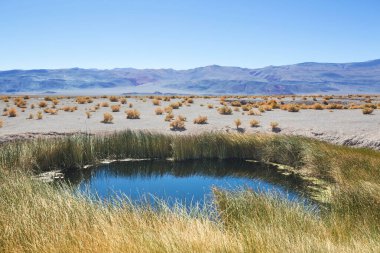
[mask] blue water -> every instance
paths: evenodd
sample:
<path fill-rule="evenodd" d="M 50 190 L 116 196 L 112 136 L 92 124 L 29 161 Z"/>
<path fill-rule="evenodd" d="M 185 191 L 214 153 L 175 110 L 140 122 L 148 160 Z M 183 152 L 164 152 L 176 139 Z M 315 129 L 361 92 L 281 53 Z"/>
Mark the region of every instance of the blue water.
<path fill-rule="evenodd" d="M 168 161 L 132 161 L 127 162 L 118 162 L 102 165 L 74 174 L 69 174 L 69 179 L 81 192 L 88 193 L 95 195 L 102 199 L 108 199 L 123 195 L 128 197 L 132 202 L 150 201 L 156 199 L 163 200 L 170 205 L 176 203 L 180 203 L 188 206 L 198 204 L 202 205 L 210 200 L 213 187 L 229 190 L 235 190 L 244 188 L 263 193 L 274 193 L 283 198 L 287 198 L 291 201 L 297 201 L 306 203 L 308 200 L 297 189 L 300 183 L 296 178 L 288 177 L 276 173 L 274 168 L 262 165 L 244 161 L 216 161 L 186 162 L 176 163 Z"/>

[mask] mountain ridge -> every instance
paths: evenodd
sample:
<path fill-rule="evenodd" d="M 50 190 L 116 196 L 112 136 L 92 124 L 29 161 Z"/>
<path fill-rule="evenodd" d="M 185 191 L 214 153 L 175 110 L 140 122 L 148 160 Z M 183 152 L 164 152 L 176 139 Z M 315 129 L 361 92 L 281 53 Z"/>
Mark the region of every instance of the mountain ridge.
<path fill-rule="evenodd" d="M 25 70 L 17 69 L 0 71 L 0 93 L 17 93 L 28 92 L 33 93 L 56 92 L 60 93 L 80 91 L 97 92 L 119 92 L 123 93 L 134 92 L 141 92 L 148 93 L 159 92 L 207 94 L 292 94 L 315 93 L 380 93 L 380 58 L 372 61 L 344 63 L 329 63 L 307 62 L 290 65 L 274 66 L 253 69 L 231 66 L 212 65 L 184 70 L 176 70 L 171 68 L 155 69 L 122 68 L 104 69 L 67 68 L 63 69 L 39 69 Z"/>

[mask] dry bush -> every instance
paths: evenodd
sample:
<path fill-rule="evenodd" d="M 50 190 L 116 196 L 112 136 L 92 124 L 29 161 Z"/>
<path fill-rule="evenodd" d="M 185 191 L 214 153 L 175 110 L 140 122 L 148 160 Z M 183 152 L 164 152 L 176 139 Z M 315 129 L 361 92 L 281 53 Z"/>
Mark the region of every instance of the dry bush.
<path fill-rule="evenodd" d="M 112 105 L 111 108 L 112 112 L 119 112 L 120 110 L 120 105 Z"/>
<path fill-rule="evenodd" d="M 156 99 L 153 99 L 152 101 L 153 105 L 158 106 L 160 105 L 160 100 Z"/>
<path fill-rule="evenodd" d="M 91 112 L 88 111 L 85 113 L 87 117 L 87 119 L 91 118 Z"/>
<path fill-rule="evenodd" d="M 55 99 L 51 102 L 55 105 L 59 104 L 60 101 L 57 99 Z"/>
<path fill-rule="evenodd" d="M 87 99 L 84 97 L 78 97 L 77 96 L 76 101 L 78 104 L 83 104 L 87 103 Z"/>
<path fill-rule="evenodd" d="M 39 120 L 43 119 L 43 113 L 40 111 L 38 111 L 37 114 L 37 119 Z"/>
<path fill-rule="evenodd" d="M 278 128 L 279 124 L 278 122 L 272 121 L 274 122 L 270 122 L 270 127 L 271 125 L 272 130 L 274 130 Z"/>
<path fill-rule="evenodd" d="M 125 112 L 127 115 L 127 119 L 139 119 L 140 117 L 140 113 L 139 111 L 135 109 L 130 109 L 132 110 L 126 110 Z"/>
<path fill-rule="evenodd" d="M 111 102 L 118 102 L 119 98 L 116 96 L 110 96 L 109 99 Z"/>
<path fill-rule="evenodd" d="M 71 110 L 69 109 L 72 107 L 68 106 L 64 106 L 62 109 L 62 110 L 67 112 Z"/>
<path fill-rule="evenodd" d="M 39 103 L 39 107 L 42 108 L 46 107 L 47 106 L 47 102 L 45 101 L 40 101 Z"/>
<path fill-rule="evenodd" d="M 103 102 L 99 105 L 102 107 L 109 107 L 109 103 L 107 102 Z"/>
<path fill-rule="evenodd" d="M 2 128 L 4 123 L 3 120 L 0 119 L 0 128 Z"/>
<path fill-rule="evenodd" d="M 242 105 L 241 107 L 243 111 L 249 111 L 251 108 L 251 106 L 249 105 Z"/>
<path fill-rule="evenodd" d="M 164 108 L 165 112 L 167 113 L 171 113 L 173 109 L 172 107 L 168 106 Z"/>
<path fill-rule="evenodd" d="M 35 116 L 31 113 L 30 112 L 28 119 L 33 119 L 34 117 Z"/>
<path fill-rule="evenodd" d="M 93 103 L 93 98 L 89 97 L 86 97 L 87 101 L 87 103 Z"/>
<path fill-rule="evenodd" d="M 332 104 L 327 105 L 326 108 L 329 109 L 344 109 L 344 106 L 341 104 L 332 103 Z"/>
<path fill-rule="evenodd" d="M 57 115 L 58 114 L 58 110 L 56 109 L 50 109 L 49 112 L 51 115 Z"/>
<path fill-rule="evenodd" d="M 362 113 L 366 115 L 371 114 L 373 113 L 374 109 L 370 107 L 365 107 L 362 109 Z"/>
<path fill-rule="evenodd" d="M 131 103 L 129 103 L 128 107 L 131 108 L 133 107 L 133 104 Z"/>
<path fill-rule="evenodd" d="M 261 114 L 261 112 L 255 109 L 252 109 L 248 111 L 247 115 L 251 115 L 260 116 Z"/>
<path fill-rule="evenodd" d="M 290 112 L 298 112 L 300 109 L 297 105 L 293 104 L 288 104 L 286 107 L 287 111 Z"/>
<path fill-rule="evenodd" d="M 226 106 L 221 106 L 223 107 L 218 108 L 218 112 L 223 115 L 228 115 L 232 114 L 232 109 L 230 107 Z"/>
<path fill-rule="evenodd" d="M 186 121 L 186 117 L 185 117 L 182 115 L 178 115 L 177 118 L 183 121 Z"/>
<path fill-rule="evenodd" d="M 180 102 L 174 102 L 169 105 L 172 109 L 178 109 L 180 106 Z"/>
<path fill-rule="evenodd" d="M 250 126 L 253 127 L 258 127 L 260 123 L 258 120 L 252 119 L 250 122 Z"/>
<path fill-rule="evenodd" d="M 242 106 L 241 105 L 241 102 L 239 101 L 232 101 L 231 104 L 231 106 L 238 107 Z"/>
<path fill-rule="evenodd" d="M 155 114 L 158 115 L 162 115 L 164 111 L 161 107 L 159 107 L 155 109 Z"/>
<path fill-rule="evenodd" d="M 212 104 L 208 104 L 207 106 L 210 110 L 211 109 L 214 107 Z"/>
<path fill-rule="evenodd" d="M 239 128 L 239 127 L 242 123 L 240 119 L 236 119 L 235 118 L 234 123 L 237 129 Z"/>
<path fill-rule="evenodd" d="M 185 121 L 184 121 L 179 118 L 177 118 L 171 122 L 170 125 L 170 129 L 175 131 L 178 130 L 185 130 Z"/>
<path fill-rule="evenodd" d="M 208 119 L 207 116 L 199 116 L 193 120 L 193 123 L 196 124 L 206 124 Z"/>
<path fill-rule="evenodd" d="M 122 104 L 126 104 L 127 103 L 127 99 L 123 97 L 119 99 L 120 103 Z"/>
<path fill-rule="evenodd" d="M 33 109 L 35 108 L 35 105 L 33 104 L 31 104 L 30 108 Z"/>
<path fill-rule="evenodd" d="M 234 111 L 237 112 L 241 111 L 240 110 L 240 108 L 238 107 L 234 107 Z"/>
<path fill-rule="evenodd" d="M 171 112 L 169 112 L 165 117 L 165 121 L 170 121 L 174 118 L 174 114 Z"/>
<path fill-rule="evenodd" d="M 17 109 L 15 108 L 12 108 L 8 109 L 8 116 L 11 117 L 16 117 L 17 115 Z"/>
<path fill-rule="evenodd" d="M 112 114 L 106 112 L 106 113 L 103 114 L 103 121 L 101 122 L 106 123 L 112 123 L 113 119 L 113 118 Z"/>
<path fill-rule="evenodd" d="M 192 103 L 194 102 L 192 98 L 188 98 L 186 101 L 186 102 L 191 104 Z"/>
<path fill-rule="evenodd" d="M 323 110 L 324 109 L 323 105 L 319 104 L 320 103 L 316 103 L 312 105 L 312 109 L 319 110 Z"/>

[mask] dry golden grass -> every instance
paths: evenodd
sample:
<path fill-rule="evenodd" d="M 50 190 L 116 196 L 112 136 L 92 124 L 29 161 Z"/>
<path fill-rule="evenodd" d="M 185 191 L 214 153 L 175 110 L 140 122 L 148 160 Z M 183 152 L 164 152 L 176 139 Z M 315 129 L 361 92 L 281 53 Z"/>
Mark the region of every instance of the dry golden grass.
<path fill-rule="evenodd" d="M 174 131 L 186 130 L 185 129 L 185 121 L 183 120 L 179 117 L 176 118 L 176 119 L 171 122 L 170 123 L 170 129 Z"/>
<path fill-rule="evenodd" d="M 289 112 L 298 112 L 300 109 L 297 105 L 293 104 L 289 104 L 286 106 L 286 110 Z"/>
<path fill-rule="evenodd" d="M 217 109 L 220 114 L 224 115 L 228 115 L 232 114 L 232 109 L 229 107 L 224 105 L 224 106 L 221 107 Z"/>
<path fill-rule="evenodd" d="M 164 110 L 160 107 L 159 107 L 155 109 L 155 114 L 158 115 L 162 115 L 164 112 Z"/>
<path fill-rule="evenodd" d="M 127 115 L 127 119 L 139 119 L 140 117 L 140 112 L 138 110 L 134 109 L 129 109 L 131 110 L 126 110 L 125 112 Z"/>
<path fill-rule="evenodd" d="M 236 119 L 235 118 L 234 123 L 237 129 L 240 127 L 242 123 L 240 119 Z"/>
<path fill-rule="evenodd" d="M 38 111 L 37 114 L 37 118 L 38 120 L 42 120 L 43 118 L 43 113 L 40 111 Z"/>
<path fill-rule="evenodd" d="M 362 109 L 362 113 L 366 115 L 372 114 L 374 110 L 374 109 L 370 107 L 366 107 Z"/>
<path fill-rule="evenodd" d="M 118 102 L 119 98 L 116 96 L 110 96 L 109 99 L 111 102 Z"/>
<path fill-rule="evenodd" d="M 208 120 L 207 116 L 199 116 L 193 120 L 193 123 L 196 124 L 207 124 L 207 120 Z"/>
<path fill-rule="evenodd" d="M 39 107 L 42 108 L 46 107 L 47 106 L 47 102 L 45 101 L 40 101 L 39 103 Z"/>
<path fill-rule="evenodd" d="M 16 117 L 17 115 L 17 109 L 15 108 L 11 108 L 6 112 L 8 112 L 8 116 L 11 117 Z"/>
<path fill-rule="evenodd" d="M 260 123 L 258 120 L 254 119 L 250 120 L 250 126 L 253 127 L 258 127 Z"/>
<path fill-rule="evenodd" d="M 85 97 L 78 97 L 77 96 L 76 101 L 78 104 L 83 104 L 87 103 L 87 98 Z"/>
<path fill-rule="evenodd" d="M 316 103 L 312 105 L 312 109 L 319 110 L 323 110 L 324 109 L 323 105 L 319 104 L 320 103 Z"/>
<path fill-rule="evenodd" d="M 111 108 L 112 112 L 119 112 L 120 110 L 120 105 L 112 105 Z"/>
<path fill-rule="evenodd" d="M 156 99 L 153 99 L 152 101 L 153 105 L 158 106 L 160 105 L 160 100 Z"/>
<path fill-rule="evenodd" d="M 107 112 L 103 114 L 103 119 L 102 123 L 112 123 L 113 119 L 113 115 Z"/>

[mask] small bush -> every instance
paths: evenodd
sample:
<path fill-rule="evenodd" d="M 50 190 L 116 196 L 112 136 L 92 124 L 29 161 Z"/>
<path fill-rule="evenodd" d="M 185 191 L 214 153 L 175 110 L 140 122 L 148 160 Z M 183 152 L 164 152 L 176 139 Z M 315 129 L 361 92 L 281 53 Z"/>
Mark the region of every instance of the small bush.
<path fill-rule="evenodd" d="M 174 118 L 174 114 L 170 112 L 171 113 L 168 113 L 165 117 L 165 121 L 170 121 Z"/>
<path fill-rule="evenodd" d="M 127 99 L 123 97 L 121 98 L 119 99 L 121 100 L 119 100 L 121 104 L 126 104 L 127 103 Z"/>
<path fill-rule="evenodd" d="M 239 125 L 240 127 L 242 123 L 240 119 L 236 119 L 235 118 L 234 123 L 237 129 L 239 128 Z"/>
<path fill-rule="evenodd" d="M 314 103 L 316 104 L 313 104 L 312 108 L 316 110 L 323 110 L 324 108 L 322 107 L 324 106 L 318 103 Z"/>
<path fill-rule="evenodd" d="M 130 109 L 132 110 L 126 110 L 125 112 L 127 115 L 127 119 L 139 119 L 140 117 L 140 113 L 139 111 L 135 109 Z"/>
<path fill-rule="evenodd" d="M 86 115 L 88 119 L 91 118 L 92 114 L 91 116 L 91 112 L 87 111 L 86 114 Z"/>
<path fill-rule="evenodd" d="M 112 105 L 111 108 L 112 112 L 119 112 L 120 110 L 120 105 Z"/>
<path fill-rule="evenodd" d="M 175 131 L 178 130 L 184 130 L 185 128 L 185 121 L 181 120 L 182 119 L 178 118 L 176 119 L 170 123 L 170 129 Z"/>
<path fill-rule="evenodd" d="M 102 107 L 109 107 L 109 103 L 107 102 L 103 102 L 99 105 Z"/>
<path fill-rule="evenodd" d="M 214 107 L 212 104 L 208 104 L 207 106 L 210 110 L 211 109 Z"/>
<path fill-rule="evenodd" d="M 0 128 L 2 128 L 4 123 L 3 124 L 3 120 L 0 119 Z"/>
<path fill-rule="evenodd" d="M 177 118 L 183 121 L 186 121 L 186 117 L 185 117 L 182 115 L 178 115 Z"/>
<path fill-rule="evenodd" d="M 206 124 L 208 119 L 207 116 L 199 116 L 193 120 L 193 123 L 196 124 Z"/>
<path fill-rule="evenodd" d="M 161 107 L 159 107 L 155 109 L 155 114 L 158 115 L 162 115 L 164 111 Z"/>
<path fill-rule="evenodd" d="M 37 114 L 37 118 L 38 120 L 42 120 L 43 119 L 43 115 L 42 111 L 38 111 Z"/>
<path fill-rule="evenodd" d="M 153 99 L 152 101 L 153 105 L 158 106 L 160 105 L 160 100 L 156 99 Z"/>
<path fill-rule="evenodd" d="M 42 108 L 46 107 L 47 106 L 47 102 L 45 101 L 40 101 L 39 103 L 39 107 Z"/>
<path fill-rule="evenodd" d="M 16 117 L 17 115 L 17 109 L 15 108 L 10 108 L 8 111 L 8 116 L 11 117 Z"/>
<path fill-rule="evenodd" d="M 270 123 L 270 125 L 273 131 L 277 129 L 279 125 L 279 123 L 274 121 Z"/>
<path fill-rule="evenodd" d="M 167 113 L 171 113 L 173 109 L 172 107 L 168 106 L 164 108 L 165 112 Z"/>
<path fill-rule="evenodd" d="M 258 127 L 260 122 L 258 120 L 252 119 L 250 122 L 250 126 L 253 127 Z"/>
<path fill-rule="evenodd" d="M 101 122 L 106 123 L 112 123 L 113 119 L 113 118 L 112 114 L 106 112 L 106 113 L 103 114 L 103 121 Z"/>
<path fill-rule="evenodd" d="M 178 109 L 180 107 L 180 103 L 178 102 L 174 102 L 170 104 L 170 107 L 173 109 Z"/>
<path fill-rule="evenodd" d="M 34 117 L 35 116 L 31 113 L 30 112 L 28 119 L 33 119 Z"/>
<path fill-rule="evenodd" d="M 84 97 L 78 97 L 77 96 L 76 101 L 78 104 L 83 104 L 87 103 L 87 99 Z"/>
<path fill-rule="evenodd" d="M 291 104 L 287 105 L 287 111 L 290 112 L 297 112 L 301 109 L 296 105 L 294 104 Z"/>
<path fill-rule="evenodd" d="M 119 98 L 116 96 L 110 96 L 109 100 L 112 102 L 118 102 Z"/>
<path fill-rule="evenodd" d="M 373 113 L 374 109 L 370 107 L 366 107 L 362 109 L 362 113 L 366 115 L 371 114 Z"/>
<path fill-rule="evenodd" d="M 132 102 L 131 104 L 130 102 L 128 106 L 130 107 L 128 108 L 130 108 L 134 107 L 133 106 Z"/>
<path fill-rule="evenodd" d="M 218 112 L 223 115 L 228 115 L 232 114 L 232 109 L 230 107 L 226 106 L 221 106 L 223 107 L 218 108 Z"/>

